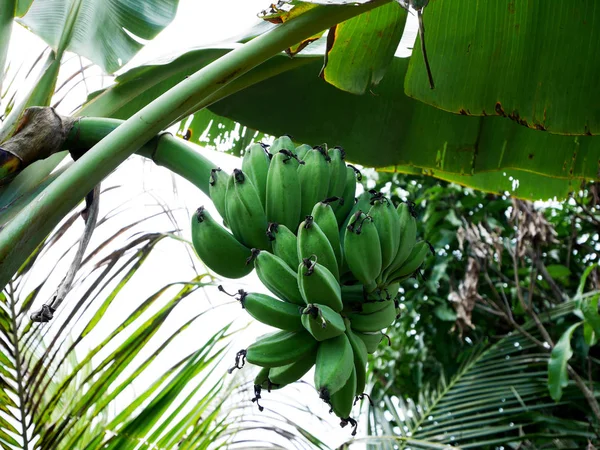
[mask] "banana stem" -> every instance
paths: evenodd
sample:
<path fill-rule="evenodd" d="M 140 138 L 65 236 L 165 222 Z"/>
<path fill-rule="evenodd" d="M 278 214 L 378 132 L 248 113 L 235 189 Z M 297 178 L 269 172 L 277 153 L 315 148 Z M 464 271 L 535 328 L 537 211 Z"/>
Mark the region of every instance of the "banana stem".
<path fill-rule="evenodd" d="M 156 164 L 164 167 L 181 176 L 192 183 L 209 196 L 209 178 L 212 169 L 217 168 L 214 163 L 191 148 L 186 142 L 167 133 L 163 133 L 153 138 L 136 151 L 136 154 L 150 159 Z M 78 153 L 86 152 L 125 122 L 119 119 L 103 118 L 83 118 L 75 122 L 67 138 L 62 147 Z"/>
<path fill-rule="evenodd" d="M 343 21 L 387 3 L 392 0 L 376 0 L 359 6 L 350 5 L 338 6 L 319 6 L 281 25 L 269 32 L 254 39 L 203 68 L 168 91 L 140 110 L 87 152 L 63 173 L 32 202 L 19 213 L 0 233 L 0 286 L 4 287 L 25 260 L 70 210 L 77 205 L 86 194 L 130 155 L 150 140 L 176 118 L 181 116 L 235 79 L 289 47 L 304 39 Z"/>

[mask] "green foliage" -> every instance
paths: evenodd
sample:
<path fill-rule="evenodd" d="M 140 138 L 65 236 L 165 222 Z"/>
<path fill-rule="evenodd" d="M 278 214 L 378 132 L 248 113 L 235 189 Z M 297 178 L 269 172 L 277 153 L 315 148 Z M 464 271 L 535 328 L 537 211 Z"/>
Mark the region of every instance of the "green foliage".
<path fill-rule="evenodd" d="M 515 213 L 522 203 L 503 196 L 496 196 L 426 178 L 379 172 L 367 185 L 392 193 L 397 201 L 415 201 L 422 237 L 430 241 L 436 250 L 420 276 L 403 283 L 402 315 L 393 328 L 387 330 L 391 345 L 380 347 L 371 377 L 375 402 L 383 401 L 382 410 L 394 412 L 398 404 L 424 409 L 423 396 L 430 400 L 431 387 L 445 380 L 463 376 L 466 362 L 479 352 L 492 352 L 493 336 L 518 333 L 504 317 L 507 305 L 518 324 L 529 319 L 519 300 L 519 290 L 527 303 L 531 301 L 535 312 L 540 316 L 556 310 L 558 315 L 545 325 L 555 343 L 571 326 L 573 359 L 569 363 L 586 378 L 597 379 L 600 369 L 596 365 L 598 349 L 590 347 L 583 333 L 572 333 L 580 322 L 576 316 L 588 315 L 593 323 L 598 313 L 593 304 L 594 295 L 582 293 L 595 285 L 595 261 L 600 247 L 596 219 L 599 207 L 594 205 L 595 185 L 591 185 L 568 202 L 539 208 L 548 223 L 556 232 L 556 236 L 546 241 L 527 240 L 524 253 L 517 257 L 517 266 L 511 255 L 518 249 L 517 236 L 523 239 Z M 521 336 L 520 343 L 530 349 L 522 354 L 524 367 L 514 366 L 514 370 L 533 370 L 538 373 L 539 393 L 530 398 L 532 404 L 542 405 L 546 419 L 577 417 L 583 427 L 590 418 L 589 411 L 570 416 L 548 398 L 547 376 L 550 347 L 540 350 Z M 476 297 L 469 325 L 456 303 L 449 300 L 469 275 L 477 282 Z M 565 377 L 568 357 L 565 345 L 559 345 L 554 354 L 559 368 L 554 374 Z M 476 449 L 494 427 L 470 432 Z M 372 421 L 372 431 L 379 436 L 400 435 L 397 430 L 379 430 Z M 493 426 L 506 427 L 515 419 L 488 416 L 498 423 Z M 571 382 L 567 388 L 569 403 L 579 394 Z M 552 428 L 536 419 L 541 434 Z M 474 374 L 469 378 L 474 383 L 485 383 Z M 513 370 L 511 361 L 503 360 L 506 370 Z M 575 402 L 585 411 L 585 400 L 580 398 Z M 536 260 L 547 269 L 543 277 Z M 551 389 L 561 385 L 551 379 Z M 467 415 L 464 420 L 474 420 L 475 416 Z M 566 297 L 576 299 L 565 304 Z M 568 304 L 570 309 L 558 314 Z M 588 365 L 588 355 L 594 362 Z M 537 354 L 534 361 L 529 354 Z M 417 432 L 411 438 L 419 439 Z"/>
<path fill-rule="evenodd" d="M 109 73 L 113 73 L 129 61 L 144 46 L 129 34 L 145 40 L 152 39 L 173 20 L 178 4 L 178 0 L 148 0 L 141 2 L 134 0 L 102 0 L 78 0 L 74 2 L 65 0 L 35 0 L 19 22 L 43 39 L 60 56 L 65 51 L 71 51 L 87 58 Z"/>
<path fill-rule="evenodd" d="M 573 355 L 573 351 L 571 347 L 571 339 L 575 330 L 582 324 L 577 323 L 570 326 L 562 335 L 552 350 L 551 356 L 548 362 L 548 385 L 551 397 L 556 401 L 560 400 L 562 396 L 563 390 L 568 384 L 568 380 L 567 365 L 569 360 Z"/>
<path fill-rule="evenodd" d="M 462 449 L 477 448 L 490 448 L 523 440 L 534 441 L 543 448 L 548 448 L 559 440 L 571 448 L 594 437 L 594 433 L 578 411 L 582 395 L 571 387 L 567 400 L 559 404 L 563 414 L 552 416 L 547 413 L 556 405 L 548 396 L 545 380 L 544 366 L 547 356 L 523 335 L 517 332 L 504 338 L 492 345 L 483 344 L 462 353 L 463 360 L 457 373 L 448 382 L 443 376 L 434 386 L 425 386 L 414 400 L 403 398 L 402 393 L 393 388 L 376 387 L 373 392 L 376 407 L 369 407 L 369 433 L 381 437 L 368 440 L 377 449 L 413 447 L 413 443 L 403 440 L 409 437 L 419 444 L 416 448 L 434 449 L 441 444 L 452 445 Z M 573 311 L 575 305 L 571 302 L 560 314 L 567 314 Z M 381 388 L 388 392 L 381 398 Z M 391 421 L 387 416 L 388 412 L 392 416 Z"/>

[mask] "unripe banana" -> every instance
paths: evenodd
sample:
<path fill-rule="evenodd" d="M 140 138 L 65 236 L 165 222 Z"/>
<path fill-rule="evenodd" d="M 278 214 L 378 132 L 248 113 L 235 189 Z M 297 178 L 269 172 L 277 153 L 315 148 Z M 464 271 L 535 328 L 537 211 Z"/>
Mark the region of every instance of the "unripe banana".
<path fill-rule="evenodd" d="M 400 234 L 400 223 L 399 218 L 393 205 L 390 200 L 378 193 L 371 201 L 372 205 L 368 213 L 372 218 L 378 233 L 381 249 L 381 253 L 382 261 L 381 266 L 382 270 L 386 269 L 392 262 L 398 250 Z"/>
<path fill-rule="evenodd" d="M 362 313 L 369 313 L 377 311 L 384 308 L 386 306 L 387 294 L 377 289 L 373 292 L 369 294 L 365 293 L 362 285 L 356 285 L 352 286 L 342 286 L 342 300 L 344 305 L 343 314 Z"/>
<path fill-rule="evenodd" d="M 269 392 L 272 390 L 276 390 L 286 386 L 282 384 L 281 385 L 272 383 L 269 378 L 269 374 L 271 369 L 267 367 L 262 367 L 256 376 L 254 380 L 255 392 L 257 392 L 257 387 L 260 388 L 258 391 L 262 390 L 266 390 Z M 257 400 L 261 398 L 257 396 Z"/>
<path fill-rule="evenodd" d="M 389 300 L 395 300 L 399 292 L 400 286 L 399 282 L 394 282 L 392 283 L 387 285 L 383 290 L 385 293 L 385 298 Z"/>
<path fill-rule="evenodd" d="M 292 140 L 289 135 L 284 135 L 274 140 L 273 144 L 270 147 L 270 152 L 274 155 L 281 150 L 286 150 L 292 152 L 295 150 L 295 146 Z"/>
<path fill-rule="evenodd" d="M 304 356 L 291 364 L 270 369 L 269 378 L 272 383 L 278 385 L 286 385 L 297 381 L 309 371 L 315 364 L 317 352 L 317 348 L 316 347 Z"/>
<path fill-rule="evenodd" d="M 255 319 L 267 325 L 287 331 L 299 331 L 303 326 L 301 319 L 301 308 L 297 305 L 280 300 L 264 294 L 256 293 L 248 293 L 242 290 L 238 290 L 239 300 L 243 308 Z M 219 290 L 225 292 L 220 285 Z"/>
<path fill-rule="evenodd" d="M 355 202 L 357 178 L 359 175 L 362 180 L 362 175 L 358 170 L 356 175 L 354 166 L 346 166 L 346 180 L 344 190 L 341 196 L 343 199 L 343 204 L 339 203 L 336 209 L 334 208 L 335 213 L 338 224 L 340 226 L 345 222 L 353 207 Z"/>
<path fill-rule="evenodd" d="M 330 403 L 332 410 L 339 418 L 344 419 L 349 418 L 351 413 L 357 391 L 357 375 L 354 367 L 350 376 L 347 382 L 341 389 L 330 396 Z"/>
<path fill-rule="evenodd" d="M 393 303 L 395 300 L 384 300 L 386 299 L 378 301 L 370 301 L 363 303 L 357 309 L 356 307 L 355 312 L 359 312 L 362 314 L 370 314 L 381 310 L 387 307 L 389 303 Z"/>
<path fill-rule="evenodd" d="M 416 221 L 414 216 L 412 207 L 408 204 L 404 203 L 400 203 L 397 208 L 396 211 L 399 217 L 400 232 L 399 245 L 398 250 L 394 259 L 387 269 L 385 269 L 382 275 L 382 279 L 386 282 L 391 279 L 389 275 L 399 269 L 407 259 L 416 243 L 416 236 L 417 232 Z"/>
<path fill-rule="evenodd" d="M 340 197 L 343 195 L 346 183 L 346 177 L 345 152 L 341 147 L 335 147 L 327 151 L 331 161 L 329 165 L 330 173 L 329 185 L 327 195 L 329 197 Z M 336 208 L 339 205 L 335 205 Z"/>
<path fill-rule="evenodd" d="M 337 220 L 333 209 L 330 203 L 342 201 L 341 197 L 330 197 L 315 204 L 312 210 L 311 214 L 314 220 L 319 226 L 328 239 L 331 245 L 337 260 L 338 267 L 342 267 L 343 260 L 342 251 Z"/>
<path fill-rule="evenodd" d="M 239 278 L 243 277 L 251 272 L 253 268 L 251 264 L 247 264 L 246 262 L 251 253 L 250 249 L 241 244 L 234 236 L 216 222 L 204 208 L 200 207 L 196 212 L 192 218 L 191 228 L 192 242 L 195 250 L 201 260 L 212 270 L 219 275 L 229 278 Z"/>
<path fill-rule="evenodd" d="M 303 144 L 297 147 L 296 146 L 295 152 L 298 158 L 298 159 L 303 160 L 308 152 L 308 151 L 313 150 L 311 146 L 307 144 Z"/>
<path fill-rule="evenodd" d="M 336 337 L 324 341 L 319 344 L 317 355 L 315 373 L 315 386 L 319 394 L 320 398 L 329 404 L 331 396 L 341 389 L 346 383 L 350 377 L 354 366 L 352 348 L 345 333 Z"/>
<path fill-rule="evenodd" d="M 345 327 L 344 320 L 341 315 L 325 305 L 315 304 L 309 304 L 302 312 L 301 322 L 305 329 L 318 341 L 322 341 L 333 338 L 340 335 L 345 332 Z"/>
<path fill-rule="evenodd" d="M 278 223 L 287 227 L 291 230 L 296 230 L 298 224 L 300 220 L 301 200 L 301 188 L 297 170 L 298 162 L 293 154 L 286 150 L 275 153 L 272 159 L 267 177 L 266 192 L 266 214 L 269 222 L 273 222 Z"/>
<path fill-rule="evenodd" d="M 364 285 L 367 292 L 372 292 L 376 287 L 376 280 L 381 270 L 381 250 L 379 236 L 371 218 L 359 210 L 354 215 L 348 225 L 344 240 L 344 250 L 345 260 L 353 275 Z"/>
<path fill-rule="evenodd" d="M 368 355 L 367 348 L 364 342 L 352 331 L 350 321 L 346 318 L 346 332 L 353 351 L 354 364 L 356 375 L 356 394 L 361 394 L 365 392 L 366 378 L 366 369 L 368 361 Z"/>
<path fill-rule="evenodd" d="M 266 251 L 261 251 L 256 249 L 252 249 L 251 262 L 253 259 L 257 274 L 263 284 L 274 294 L 278 297 L 288 302 L 298 305 L 304 305 L 306 304 L 299 290 L 296 272 L 292 271 L 282 259 Z"/>
<path fill-rule="evenodd" d="M 333 249 L 328 239 L 317 223 L 314 223 L 313 216 L 306 216 L 306 219 L 300 225 L 298 229 L 298 235 L 297 248 L 299 259 L 312 258 L 313 255 L 316 255 L 318 263 L 326 267 L 334 276 L 337 282 L 339 279 L 339 270 L 337 260 Z"/>
<path fill-rule="evenodd" d="M 377 349 L 384 336 L 384 335 L 381 331 L 375 332 L 360 332 L 353 330 L 355 335 L 365 344 L 368 354 L 373 354 Z"/>
<path fill-rule="evenodd" d="M 271 241 L 273 252 L 274 254 L 284 260 L 291 270 L 295 270 L 298 266 L 299 262 L 297 250 L 297 237 L 287 226 L 274 223 L 269 223 L 267 234 L 268 237 Z"/>
<path fill-rule="evenodd" d="M 412 276 L 421 266 L 430 252 L 430 247 L 428 243 L 424 241 L 419 241 L 413 248 L 409 256 L 401 267 L 394 272 L 389 277 L 391 281 L 400 280 L 408 276 Z"/>
<path fill-rule="evenodd" d="M 364 286 L 361 284 L 356 284 L 354 285 L 342 285 L 341 288 L 342 301 L 344 305 L 348 305 L 356 303 L 363 303 L 367 298 L 367 294 L 364 290 Z"/>
<path fill-rule="evenodd" d="M 255 186 L 244 174 L 241 170 L 235 168 L 233 173 L 228 182 L 226 206 L 227 216 L 227 221 L 235 237 L 242 243 L 247 246 L 262 249 L 271 249 L 270 242 L 265 233 L 267 226 L 266 215 Z"/>
<path fill-rule="evenodd" d="M 242 162 L 242 169 L 245 175 L 252 181 L 258 192 L 263 208 L 266 207 L 266 187 L 268 172 L 270 164 L 270 155 L 262 145 L 258 144 L 254 144 L 248 148 L 244 154 Z"/>
<path fill-rule="evenodd" d="M 225 222 L 227 222 L 226 211 L 226 196 L 230 175 L 221 169 L 217 168 L 211 170 L 211 173 L 209 183 L 209 195 L 217 210 Z"/>
<path fill-rule="evenodd" d="M 379 331 L 393 324 L 397 315 L 395 305 L 393 301 L 386 301 L 386 306 L 380 310 L 367 314 L 349 314 L 348 317 L 351 322 L 352 329 L 361 332 L 374 332 Z"/>
<path fill-rule="evenodd" d="M 336 312 L 342 311 L 343 306 L 340 286 L 335 277 L 326 267 L 318 263 L 318 259 L 313 255 L 312 259 L 306 258 L 302 261 L 298 267 L 298 274 L 297 278 L 299 291 L 306 304 L 319 303 L 327 306 Z"/>
<path fill-rule="evenodd" d="M 327 197 L 329 182 L 330 168 L 329 170 L 330 159 L 326 152 L 320 147 L 317 147 L 307 152 L 303 160 L 305 164 L 298 167 L 298 177 L 300 181 L 301 191 L 300 197 L 301 203 L 300 218 L 310 214 L 315 204 L 319 201 Z"/>
<path fill-rule="evenodd" d="M 370 204 L 371 196 L 369 192 L 366 191 L 361 194 L 357 198 L 349 214 L 345 219 L 343 224 L 340 228 L 340 241 L 343 247 L 346 234 L 348 230 L 347 228 L 351 220 L 354 220 L 354 216 L 359 210 L 365 212 L 369 210 L 371 206 Z"/>
<path fill-rule="evenodd" d="M 317 341 L 305 330 L 295 331 L 282 331 L 267 335 L 259 339 L 247 348 L 245 352 L 246 360 L 250 363 L 259 366 L 272 368 L 287 365 L 302 358 L 314 349 L 317 345 Z"/>

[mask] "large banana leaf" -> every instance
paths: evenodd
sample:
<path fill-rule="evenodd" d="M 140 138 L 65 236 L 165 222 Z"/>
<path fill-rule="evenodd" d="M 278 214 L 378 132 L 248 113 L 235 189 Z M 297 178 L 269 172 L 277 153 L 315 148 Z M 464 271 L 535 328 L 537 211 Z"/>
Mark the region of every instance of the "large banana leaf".
<path fill-rule="evenodd" d="M 426 449 L 443 448 L 448 444 L 463 449 L 495 448 L 504 444 L 534 440 L 539 445 L 546 443 L 552 448 L 559 440 L 568 445 L 563 448 L 583 448 L 594 434 L 587 422 L 577 413 L 585 402 L 581 393 L 571 382 L 561 402 L 554 402 L 549 395 L 547 381 L 547 367 L 549 352 L 542 351 L 524 336 L 516 331 L 496 343 L 473 351 L 457 375 L 447 382 L 443 377 L 437 387 L 425 389 L 416 401 L 402 399 L 401 393 L 393 393 L 381 387 L 375 390 L 376 407 L 369 407 L 369 434 L 380 437 L 368 441 L 378 448 L 403 448 L 407 446 Z M 566 316 L 575 310 L 577 303 L 573 301 L 556 308 L 551 314 L 554 319 Z M 537 335 L 529 326 L 531 334 Z"/>
<path fill-rule="evenodd" d="M 416 52 L 409 68 L 406 83 L 406 94 L 445 110 L 472 115 L 499 115 L 508 117 L 521 125 L 554 133 L 573 135 L 599 134 L 600 130 L 600 114 L 596 100 L 600 94 L 600 88 L 596 80 L 600 67 L 597 55 L 600 51 L 600 4 L 594 0 L 567 1 L 563 0 L 535 0 L 508 2 L 504 0 L 489 0 L 485 2 L 473 2 L 469 0 L 438 0 L 430 2 L 424 12 L 427 51 L 435 80 L 435 89 L 429 89 L 422 54 Z"/>
<path fill-rule="evenodd" d="M 19 22 L 41 37 L 59 55 L 66 51 L 71 51 L 87 58 L 109 73 L 113 73 L 130 60 L 145 45 L 138 40 L 151 40 L 166 26 L 171 22 L 176 12 L 178 0 L 147 0 L 142 2 L 134 0 L 35 0 L 23 18 Z"/>
<path fill-rule="evenodd" d="M 600 147 L 595 138 L 558 136 L 527 129 L 507 119 L 495 117 L 475 118 L 450 114 L 413 100 L 403 94 L 402 87 L 408 64 L 408 59 L 394 58 L 386 76 L 368 95 L 356 96 L 336 89 L 319 78 L 324 48 L 311 44 L 306 51 L 291 60 L 284 56 L 274 58 L 227 87 L 227 93 L 246 88 L 213 104 L 210 109 L 214 114 L 203 111 L 180 129 L 194 142 L 205 144 L 205 132 L 212 131 L 211 141 L 226 141 L 236 130 L 244 127 L 273 135 L 290 134 L 300 142 L 325 142 L 341 145 L 346 149 L 349 160 L 387 170 L 410 171 L 414 170 L 491 192 L 507 192 L 525 198 L 563 198 L 578 187 L 583 179 L 597 178 L 596 168 L 590 163 L 600 152 Z M 126 118 L 194 70 L 225 53 L 227 49 L 204 48 L 152 65 L 137 68 L 119 77 L 115 85 L 91 97 L 80 113 Z"/>

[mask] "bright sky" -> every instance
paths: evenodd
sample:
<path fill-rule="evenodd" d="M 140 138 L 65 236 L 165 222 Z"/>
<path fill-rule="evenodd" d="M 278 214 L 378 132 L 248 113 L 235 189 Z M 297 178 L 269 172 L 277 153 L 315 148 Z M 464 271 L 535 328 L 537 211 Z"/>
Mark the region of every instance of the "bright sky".
<path fill-rule="evenodd" d="M 91 248 L 125 224 L 160 211 L 162 203 L 174 210 L 173 216 L 182 230 L 182 237 L 189 239 L 189 218 L 192 211 L 204 204 L 216 215 L 208 198 L 189 183 L 138 157 L 132 157 L 103 183 L 103 187 L 122 186 L 103 196 L 101 203 L 101 216 L 118 207 L 122 212 L 112 225 L 108 224 L 96 232 Z M 179 11 L 173 23 L 151 42 L 128 64 L 126 69 L 171 54 L 180 54 L 187 48 L 220 41 L 239 33 L 257 21 L 256 14 L 270 4 L 264 0 L 224 0 L 214 1 L 180 0 Z M 113 324 L 121 321 L 142 301 L 168 282 L 190 280 L 197 271 L 203 272 L 202 265 L 196 260 L 194 264 L 182 245 L 173 241 L 163 241 L 146 264 L 143 277 L 122 292 L 118 306 L 107 311 L 104 319 Z M 239 306 L 212 287 L 188 299 L 176 309 L 160 336 L 165 336 L 176 326 L 209 306 L 230 303 L 212 314 L 210 321 L 202 320 L 202 329 L 191 330 L 178 341 L 177 352 L 171 352 L 161 360 L 159 365 L 164 368 L 196 348 L 198 343 L 237 316 L 240 327 L 248 321 L 248 316 Z M 304 426 L 334 448 L 350 438 L 349 430 L 339 428 L 337 419 L 327 414 L 328 408 L 310 387 L 302 386 L 302 397 L 296 399 L 307 404 L 310 410 L 328 419 L 328 423 L 298 417 Z M 67 96 L 57 107 L 60 113 L 68 115 L 80 104 L 88 93 L 110 84 L 111 78 L 103 75 L 98 68 L 87 69 L 85 82 L 78 76 L 60 90 L 55 100 Z M 9 56 L 12 65 L 9 79 L 21 63 L 24 71 L 19 72 L 18 81 L 23 83 L 23 74 L 46 46 L 42 41 L 19 26 L 15 26 Z M 246 332 L 238 336 L 227 359 L 227 366 L 232 362 L 235 351 L 248 345 L 255 336 L 271 330 L 253 321 Z M 266 292 L 253 274 L 243 280 L 234 280 L 223 283 L 227 289 L 233 292 L 242 287 L 247 290 Z M 81 66 L 86 64 L 70 53 L 65 58 L 58 85 Z M 227 171 L 239 166 L 239 161 L 233 157 L 199 149 Z M 165 215 L 145 222 L 144 231 L 171 230 L 176 227 Z M 277 412 L 296 416 L 292 409 L 277 405 Z M 404 44 L 410 46 L 416 30 L 412 29 Z M 276 403 L 267 398 L 263 403 L 266 408 L 276 407 Z M 58 283 L 63 272 L 57 270 L 54 277 Z M 312 372 L 305 378 L 312 385 Z M 53 292 L 46 292 L 41 298 L 49 298 Z M 282 394 L 274 393 L 273 398 L 284 398 Z M 80 289 L 70 296 L 73 302 Z M 81 233 L 81 223 L 75 232 Z M 149 384 L 151 378 L 141 381 Z M 135 395 L 135 385 L 130 396 Z M 69 308 L 66 301 L 62 308 Z"/>

